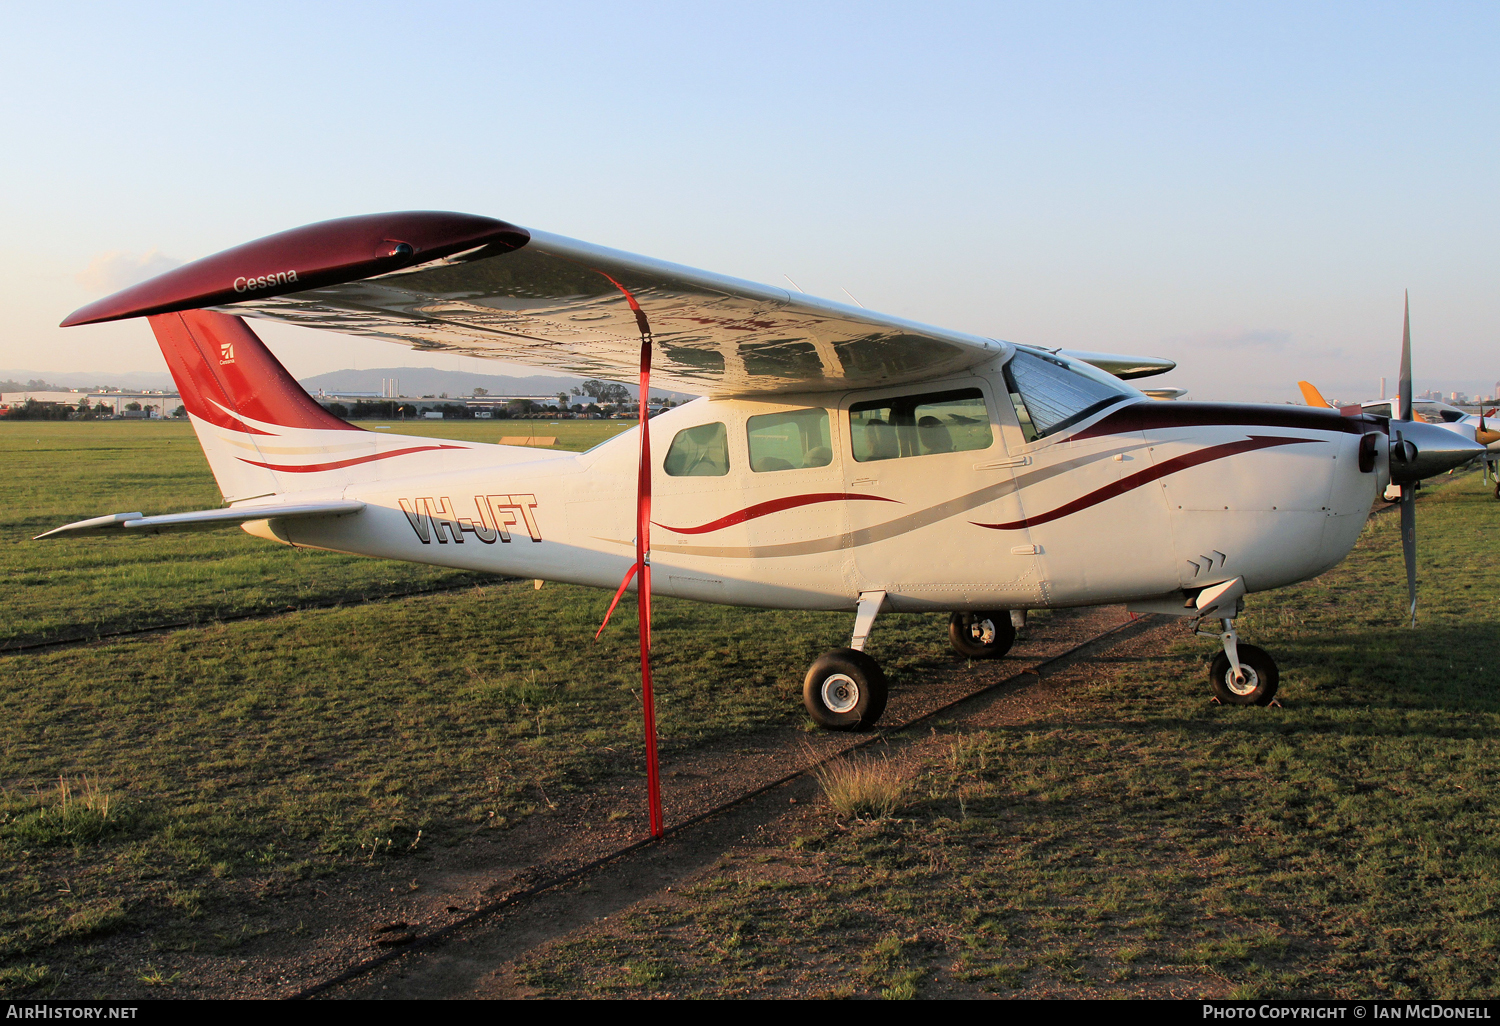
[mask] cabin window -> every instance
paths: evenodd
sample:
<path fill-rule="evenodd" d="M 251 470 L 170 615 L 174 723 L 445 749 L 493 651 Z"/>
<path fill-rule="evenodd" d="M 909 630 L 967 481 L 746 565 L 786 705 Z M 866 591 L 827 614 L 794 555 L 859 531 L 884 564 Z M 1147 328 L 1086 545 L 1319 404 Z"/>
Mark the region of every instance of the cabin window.
<path fill-rule="evenodd" d="M 697 476 L 726 476 L 729 468 L 729 458 L 726 429 L 724 423 L 711 423 L 678 431 L 674 437 L 663 464 L 666 474 L 674 477 Z"/>
<path fill-rule="evenodd" d="M 1136 397 L 1140 394 L 1102 371 L 1045 354 L 1018 350 L 1004 368 L 1004 377 L 1026 441 L 1031 442 L 1066 428 L 1123 399 Z"/>
<path fill-rule="evenodd" d="M 854 459 L 861 462 L 989 448 L 993 441 L 988 410 L 982 392 L 975 388 L 884 399 L 854 404 L 850 408 L 851 441 Z"/>
<path fill-rule="evenodd" d="M 827 409 L 801 409 L 749 417 L 747 424 L 750 465 L 753 472 L 766 472 L 823 467 L 832 462 L 829 417 Z"/>

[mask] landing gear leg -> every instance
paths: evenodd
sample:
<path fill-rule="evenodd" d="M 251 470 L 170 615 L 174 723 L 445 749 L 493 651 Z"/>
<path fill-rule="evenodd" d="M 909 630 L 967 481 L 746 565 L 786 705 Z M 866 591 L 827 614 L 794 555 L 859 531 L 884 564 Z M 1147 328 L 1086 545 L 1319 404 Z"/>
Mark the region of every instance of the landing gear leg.
<path fill-rule="evenodd" d="M 804 705 L 812 719 L 826 729 L 851 731 L 869 728 L 877 722 L 885 709 L 888 693 L 888 682 L 878 663 L 862 651 L 885 597 L 885 591 L 861 593 L 850 647 L 823 654 L 810 666 L 804 681 Z"/>
<path fill-rule="evenodd" d="M 1232 618 L 1222 618 L 1223 632 L 1216 632 L 1199 628 L 1196 632 L 1201 636 L 1216 638 L 1223 644 L 1223 652 L 1215 656 L 1210 669 L 1210 683 L 1218 702 L 1229 705 L 1269 705 L 1274 698 L 1279 686 L 1279 671 L 1274 661 L 1265 651 L 1256 646 L 1239 643 Z"/>

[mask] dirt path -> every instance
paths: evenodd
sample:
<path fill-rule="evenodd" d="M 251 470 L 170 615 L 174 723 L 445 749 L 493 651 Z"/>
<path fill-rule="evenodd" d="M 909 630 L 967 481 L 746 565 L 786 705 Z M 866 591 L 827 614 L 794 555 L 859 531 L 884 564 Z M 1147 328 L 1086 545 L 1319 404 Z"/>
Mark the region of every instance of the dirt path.
<path fill-rule="evenodd" d="M 726 856 L 785 842 L 827 814 L 815 809 L 816 781 L 802 776 L 590 872 L 564 887 L 521 899 L 441 940 L 328 991 L 322 997 L 526 997 L 511 968 L 518 958 L 570 937 L 609 930 L 610 919 L 643 900 L 660 898 L 690 882 Z M 522 826 L 426 864 L 408 876 L 350 881 L 344 894 L 327 896 L 320 934 L 266 958 L 232 994 L 287 994 L 379 954 L 378 938 L 430 934 L 503 897 L 525 890 L 539 880 L 538 865 L 549 878 L 627 845 L 645 834 L 643 785 L 632 782 L 533 818 Z M 1041 675 L 1022 672 L 1128 621 L 1122 608 L 1109 608 L 1058 613 L 999 662 L 957 662 L 922 683 L 893 693 L 886 721 L 900 723 L 928 713 L 984 686 L 1008 682 L 941 714 L 943 723 L 975 728 L 1033 721 L 1067 706 L 1070 682 L 1134 651 L 1158 651 L 1181 624 L 1156 618 L 1138 621 L 1046 668 Z M 871 740 L 868 736 L 815 733 L 784 727 L 697 750 L 664 766 L 664 799 L 669 827 L 827 756 Z M 874 744 L 921 744 L 921 729 L 876 738 Z M 371 934 L 373 926 L 403 924 L 384 935 Z"/>

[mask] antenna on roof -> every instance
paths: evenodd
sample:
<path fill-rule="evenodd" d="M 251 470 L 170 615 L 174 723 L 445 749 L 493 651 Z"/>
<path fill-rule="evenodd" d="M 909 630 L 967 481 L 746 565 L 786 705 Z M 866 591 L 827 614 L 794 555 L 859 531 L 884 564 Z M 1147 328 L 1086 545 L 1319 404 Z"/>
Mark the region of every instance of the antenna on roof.
<path fill-rule="evenodd" d="M 864 309 L 864 304 L 855 297 L 844 287 L 840 286 L 841 290 L 845 292 L 845 294 L 859 306 Z"/>
<path fill-rule="evenodd" d="M 805 294 L 805 290 L 804 290 L 788 275 L 784 273 L 783 275 L 797 290 Z"/>

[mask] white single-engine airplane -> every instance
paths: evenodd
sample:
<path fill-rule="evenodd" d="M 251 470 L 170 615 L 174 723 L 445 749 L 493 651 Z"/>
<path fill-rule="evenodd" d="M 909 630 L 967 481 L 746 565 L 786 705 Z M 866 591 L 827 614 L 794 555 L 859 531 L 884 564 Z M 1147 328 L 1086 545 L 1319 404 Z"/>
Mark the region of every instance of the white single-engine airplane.
<path fill-rule="evenodd" d="M 950 611 L 952 644 L 969 657 L 1003 655 L 1015 636 L 1007 610 L 1125 604 L 1223 625 L 1210 683 L 1224 703 L 1268 704 L 1278 687 L 1278 667 L 1263 650 L 1238 642 L 1233 623 L 1246 595 L 1310 578 L 1337 564 L 1352 547 L 1387 481 L 1411 482 L 1471 459 L 1477 444 L 1433 425 L 1402 423 L 1394 446 L 1390 420 L 1300 407 L 1151 401 L 1123 380 L 1171 369 L 1170 361 L 1048 351 L 949 331 L 467 215 L 424 212 L 346 218 L 297 228 L 191 263 L 77 311 L 64 326 L 148 316 L 228 508 L 160 516 L 124 513 L 68 524 L 39 537 L 240 526 L 253 535 L 287 544 L 613 589 L 637 567 L 657 594 L 735 605 L 855 612 L 851 644 L 814 662 L 803 686 L 807 711 L 824 727 L 855 730 L 876 722 L 886 702 L 885 676 L 862 648 L 880 611 Z M 360 431 L 314 403 L 238 315 L 256 316 L 618 381 L 648 368 L 666 386 L 707 394 L 581 454 Z"/>

